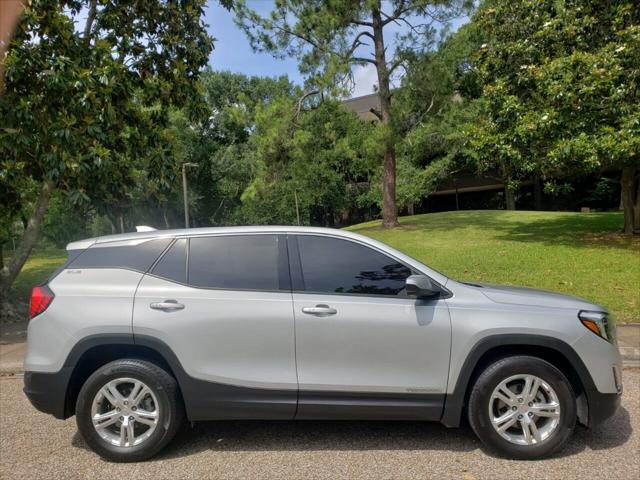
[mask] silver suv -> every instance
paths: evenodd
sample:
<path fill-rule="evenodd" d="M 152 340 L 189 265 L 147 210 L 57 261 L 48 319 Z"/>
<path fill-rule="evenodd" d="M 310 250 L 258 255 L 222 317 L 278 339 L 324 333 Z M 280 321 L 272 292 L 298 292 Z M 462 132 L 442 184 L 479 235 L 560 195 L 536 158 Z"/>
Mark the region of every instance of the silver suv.
<path fill-rule="evenodd" d="M 68 244 L 69 260 L 49 281 L 32 292 L 24 391 L 36 408 L 63 420 L 75 414 L 78 428 L 89 446 L 105 458 L 116 461 L 139 461 L 153 456 L 169 442 L 185 417 L 191 422 L 224 419 L 349 419 L 430 420 L 457 428 L 466 417 L 475 433 L 492 450 L 508 458 L 531 459 L 549 455 L 567 442 L 577 421 L 589 427 L 611 416 L 619 405 L 621 392 L 621 359 L 616 344 L 615 331 L 605 308 L 577 298 L 522 288 L 457 282 L 394 249 L 366 237 L 340 230 L 292 227 L 237 227 L 144 232 L 94 238 Z"/>

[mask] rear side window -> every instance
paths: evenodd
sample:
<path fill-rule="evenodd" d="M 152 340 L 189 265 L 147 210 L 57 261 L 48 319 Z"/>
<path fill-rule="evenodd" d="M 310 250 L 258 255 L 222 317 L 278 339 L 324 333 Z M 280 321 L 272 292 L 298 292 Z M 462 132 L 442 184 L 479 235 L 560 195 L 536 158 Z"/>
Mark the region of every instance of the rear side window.
<path fill-rule="evenodd" d="M 147 271 L 172 240 L 171 238 L 163 238 L 149 240 L 135 245 L 115 246 L 109 246 L 95 245 L 86 250 L 74 259 L 66 268 L 125 268 L 143 272 Z"/>
<path fill-rule="evenodd" d="M 158 263 L 154 267 L 151 273 L 154 275 L 161 277 L 180 283 L 186 283 L 187 269 L 186 259 L 187 241 L 186 239 L 178 239 L 162 257 Z"/>
<path fill-rule="evenodd" d="M 282 270 L 279 266 L 279 253 L 286 247 L 281 243 L 278 235 L 231 235 L 227 236 L 198 237 L 189 239 L 189 260 L 188 283 L 194 287 L 242 290 L 278 290 L 282 287 L 280 279 Z"/>
<path fill-rule="evenodd" d="M 50 275 L 47 281 L 50 282 L 56 277 L 64 270 L 70 267 L 74 260 L 86 250 L 83 249 L 79 249 L 75 250 L 67 250 L 67 260 Z"/>
<path fill-rule="evenodd" d="M 369 247 L 351 241 L 328 237 L 318 236 L 297 236 L 298 247 L 301 261 L 304 290 L 310 292 L 359 294 L 397 296 L 405 294 L 405 279 L 412 274 L 411 269 L 396 260 Z"/>

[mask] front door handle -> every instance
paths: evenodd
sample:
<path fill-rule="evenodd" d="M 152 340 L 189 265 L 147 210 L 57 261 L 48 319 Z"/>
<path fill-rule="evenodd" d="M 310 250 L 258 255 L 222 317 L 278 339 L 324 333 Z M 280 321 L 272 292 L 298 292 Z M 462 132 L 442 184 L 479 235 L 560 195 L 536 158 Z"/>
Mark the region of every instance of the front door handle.
<path fill-rule="evenodd" d="M 176 300 L 166 300 L 162 302 L 155 302 L 150 304 L 150 308 L 156 310 L 161 310 L 167 312 L 176 311 L 184 309 L 185 305 L 177 302 Z"/>
<path fill-rule="evenodd" d="M 331 315 L 335 315 L 337 312 L 336 308 L 332 308 L 325 304 L 319 304 L 314 307 L 303 307 L 301 312 L 308 314 L 322 317 Z"/>

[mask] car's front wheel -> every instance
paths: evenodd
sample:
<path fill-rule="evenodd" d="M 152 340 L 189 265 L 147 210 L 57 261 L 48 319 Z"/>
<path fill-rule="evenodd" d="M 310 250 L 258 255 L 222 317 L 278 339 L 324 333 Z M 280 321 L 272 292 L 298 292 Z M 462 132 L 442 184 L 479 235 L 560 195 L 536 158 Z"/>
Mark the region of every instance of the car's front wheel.
<path fill-rule="evenodd" d="M 538 459 L 552 454 L 563 446 L 572 433 L 576 422 L 576 404 L 575 395 L 571 385 L 563 373 L 554 366 L 539 358 L 527 356 L 513 356 L 498 360 L 483 371 L 475 383 L 468 402 L 468 415 L 471 426 L 483 443 L 496 452 L 505 457 L 517 459 Z"/>
<path fill-rule="evenodd" d="M 180 425 L 183 415 L 182 407 L 177 384 L 174 378 L 164 370 L 149 362 L 135 359 L 123 359 L 106 364 L 91 375 L 81 388 L 76 405 L 76 419 L 79 431 L 89 446 L 101 456 L 111 461 L 124 462 L 141 461 L 149 458 L 157 453 L 172 439 Z"/>

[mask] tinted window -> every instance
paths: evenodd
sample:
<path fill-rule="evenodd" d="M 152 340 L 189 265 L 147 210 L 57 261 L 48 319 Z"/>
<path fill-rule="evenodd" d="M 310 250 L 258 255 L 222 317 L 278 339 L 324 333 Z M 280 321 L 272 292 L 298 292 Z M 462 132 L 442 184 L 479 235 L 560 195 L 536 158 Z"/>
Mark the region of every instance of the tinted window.
<path fill-rule="evenodd" d="M 181 283 L 186 283 L 186 239 L 178 239 L 163 256 L 153 269 L 152 274 Z"/>
<path fill-rule="evenodd" d="M 137 245 L 115 246 L 102 246 L 103 244 L 94 245 L 79 255 L 71 262 L 67 268 L 127 268 L 143 272 L 147 271 L 172 240 L 169 238 L 162 238 L 145 241 Z"/>
<path fill-rule="evenodd" d="M 231 236 L 222 236 L 191 238 L 189 249 L 189 266 L 188 281 L 192 286 L 210 288 L 266 290 L 279 290 L 278 247 L 278 237 L 274 235 L 233 235 Z"/>
<path fill-rule="evenodd" d="M 404 295 L 405 279 L 412 274 L 410 269 L 397 261 L 373 249 L 350 241 L 320 236 L 297 236 L 305 290 L 315 292 L 368 294 L 385 295 Z"/>

